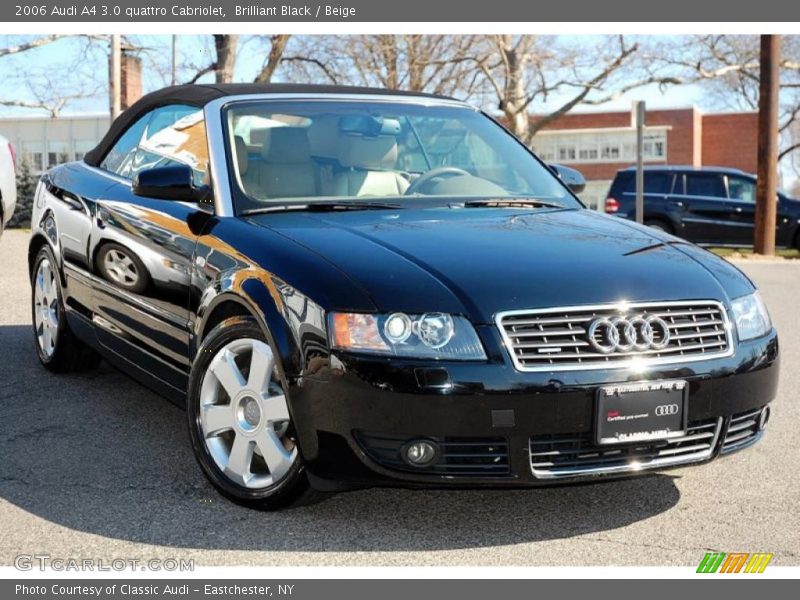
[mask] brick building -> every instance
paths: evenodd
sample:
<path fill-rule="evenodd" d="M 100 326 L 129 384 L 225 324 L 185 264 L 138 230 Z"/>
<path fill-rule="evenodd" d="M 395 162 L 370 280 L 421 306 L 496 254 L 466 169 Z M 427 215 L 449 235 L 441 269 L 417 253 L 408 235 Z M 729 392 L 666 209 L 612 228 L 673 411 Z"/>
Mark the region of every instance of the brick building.
<path fill-rule="evenodd" d="M 735 167 L 751 173 L 756 172 L 757 154 L 757 112 L 703 114 L 699 109 L 693 107 L 682 109 L 647 110 L 644 140 L 644 161 L 648 164 L 660 164 Z M 582 197 L 589 206 L 600 208 L 616 171 L 636 163 L 636 142 L 635 111 L 569 113 L 535 134 L 532 147 L 545 161 L 564 164 L 580 170 L 587 179 L 587 187 Z"/>

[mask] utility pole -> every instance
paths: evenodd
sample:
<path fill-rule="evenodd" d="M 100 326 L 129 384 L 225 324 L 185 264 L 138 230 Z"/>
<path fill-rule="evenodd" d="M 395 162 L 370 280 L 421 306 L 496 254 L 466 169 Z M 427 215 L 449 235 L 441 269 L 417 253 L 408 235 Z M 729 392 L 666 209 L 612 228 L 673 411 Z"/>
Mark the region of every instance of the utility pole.
<path fill-rule="evenodd" d="M 171 85 L 176 85 L 177 81 L 177 35 L 173 34 L 172 37 L 172 50 L 171 73 Z"/>
<path fill-rule="evenodd" d="M 779 84 L 780 45 L 781 40 L 779 35 L 762 35 L 760 49 L 759 113 L 758 120 L 758 147 L 757 192 L 755 218 L 755 232 L 754 247 L 755 253 L 763 255 L 775 255 L 775 238 L 777 203 L 777 180 Z"/>
<path fill-rule="evenodd" d="M 636 189 L 635 204 L 635 217 L 637 223 L 643 223 L 644 201 L 644 182 L 643 159 L 643 142 L 645 122 L 645 114 L 646 110 L 644 101 L 636 101 L 636 133 L 637 147 L 635 189 Z"/>
<path fill-rule="evenodd" d="M 119 34 L 112 34 L 111 38 L 110 75 L 110 91 L 111 117 L 113 121 L 121 112 L 121 40 Z"/>

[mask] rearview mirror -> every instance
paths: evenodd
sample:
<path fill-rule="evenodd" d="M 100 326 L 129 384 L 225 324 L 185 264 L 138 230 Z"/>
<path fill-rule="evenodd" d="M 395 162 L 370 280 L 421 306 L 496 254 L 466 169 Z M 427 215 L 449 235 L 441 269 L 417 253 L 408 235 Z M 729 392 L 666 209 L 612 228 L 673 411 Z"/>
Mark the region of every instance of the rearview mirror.
<path fill-rule="evenodd" d="M 573 168 L 558 164 L 550 164 L 549 167 L 569 188 L 573 193 L 578 194 L 582 193 L 586 186 L 586 181 L 581 172 Z"/>
<path fill-rule="evenodd" d="M 156 199 L 195 202 L 205 201 L 209 194 L 208 186 L 195 187 L 193 180 L 193 171 L 188 165 L 180 164 L 141 170 L 134 178 L 132 188 L 133 193 L 138 196 Z"/>

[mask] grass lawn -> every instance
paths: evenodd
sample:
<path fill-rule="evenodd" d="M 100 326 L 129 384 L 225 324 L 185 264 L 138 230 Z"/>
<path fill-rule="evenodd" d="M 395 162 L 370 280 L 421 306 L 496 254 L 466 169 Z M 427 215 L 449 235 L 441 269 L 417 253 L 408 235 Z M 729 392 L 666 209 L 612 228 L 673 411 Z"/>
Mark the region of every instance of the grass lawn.
<path fill-rule="evenodd" d="M 707 249 L 720 256 L 727 258 L 744 258 L 753 257 L 754 253 L 752 248 L 711 247 Z M 783 249 L 776 249 L 775 254 L 776 257 L 788 259 L 800 259 L 800 251 L 796 249 Z"/>

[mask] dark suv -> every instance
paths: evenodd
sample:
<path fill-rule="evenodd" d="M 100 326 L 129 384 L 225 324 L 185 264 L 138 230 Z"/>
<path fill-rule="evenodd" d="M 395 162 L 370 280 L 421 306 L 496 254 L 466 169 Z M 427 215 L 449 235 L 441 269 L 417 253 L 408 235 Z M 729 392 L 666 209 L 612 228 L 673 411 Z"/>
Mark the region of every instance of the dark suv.
<path fill-rule="evenodd" d="M 736 169 L 714 167 L 659 166 L 645 168 L 644 185 L 644 220 L 646 224 L 696 243 L 722 245 L 746 246 L 753 245 L 756 189 L 756 177 Z M 635 219 L 635 169 L 631 167 L 617 172 L 606 199 L 605 212 L 632 220 Z M 800 248 L 800 201 L 778 193 L 776 241 L 779 246 Z"/>

